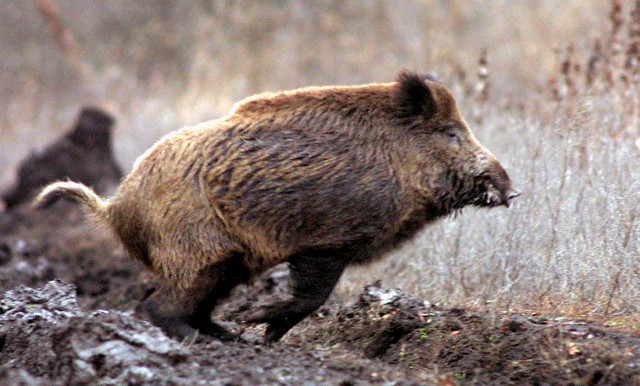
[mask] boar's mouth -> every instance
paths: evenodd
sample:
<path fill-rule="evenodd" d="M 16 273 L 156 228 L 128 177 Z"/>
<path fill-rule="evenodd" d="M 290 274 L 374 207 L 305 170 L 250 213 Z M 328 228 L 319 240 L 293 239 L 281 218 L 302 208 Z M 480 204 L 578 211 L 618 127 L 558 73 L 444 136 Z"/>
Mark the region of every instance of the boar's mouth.
<path fill-rule="evenodd" d="M 443 185 L 439 188 L 436 196 L 439 197 L 442 208 L 444 213 L 451 213 L 461 209 L 468 205 L 480 207 L 491 208 L 501 206 L 509 207 L 513 199 L 521 195 L 521 192 L 511 187 L 511 183 L 505 171 L 501 178 L 493 178 L 486 174 L 469 178 L 455 172 L 450 172 L 443 175 Z"/>

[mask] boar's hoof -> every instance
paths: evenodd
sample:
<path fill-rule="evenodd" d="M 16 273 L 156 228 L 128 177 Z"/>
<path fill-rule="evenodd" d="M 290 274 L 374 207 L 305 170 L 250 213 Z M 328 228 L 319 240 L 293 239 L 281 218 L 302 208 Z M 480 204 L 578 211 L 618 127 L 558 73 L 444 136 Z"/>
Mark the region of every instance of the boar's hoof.
<path fill-rule="evenodd" d="M 198 330 L 198 332 L 207 336 L 212 337 L 224 342 L 242 341 L 239 335 L 231 332 L 225 328 L 214 322 L 210 320 L 203 320 L 196 322 L 188 322 L 188 326 L 189 325 Z"/>
<path fill-rule="evenodd" d="M 310 311 L 307 309 L 300 309 L 300 304 L 295 299 L 291 301 L 284 301 L 268 306 L 263 307 L 247 314 L 244 319 L 247 323 L 268 323 L 264 339 L 264 345 L 271 345 L 279 340 L 295 325 L 317 307 L 313 306 Z"/>
<path fill-rule="evenodd" d="M 150 298 L 144 302 L 144 307 L 155 325 L 159 327 L 169 336 L 178 340 L 183 340 L 191 338 L 200 334 L 198 341 L 207 341 L 208 336 L 222 341 L 237 341 L 241 340 L 239 335 L 233 333 L 213 321 L 209 317 L 195 316 L 186 316 L 182 314 L 163 311 L 161 305 Z"/>

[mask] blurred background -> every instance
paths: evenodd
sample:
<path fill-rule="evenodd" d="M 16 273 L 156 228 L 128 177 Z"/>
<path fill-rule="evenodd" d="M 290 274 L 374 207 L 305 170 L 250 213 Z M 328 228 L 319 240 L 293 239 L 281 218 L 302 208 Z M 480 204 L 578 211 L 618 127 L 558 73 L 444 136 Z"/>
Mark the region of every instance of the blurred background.
<path fill-rule="evenodd" d="M 123 170 L 129 171 L 136 157 L 168 131 L 226 114 L 233 103 L 251 94 L 310 85 L 345 84 L 391 81 L 401 68 L 436 73 L 457 96 L 461 110 L 479 139 L 496 154 L 524 194 L 511 209 L 471 210 L 429 228 L 422 236 L 374 267 L 351 269 L 340 283 L 340 291 L 358 290 L 363 284 L 380 278 L 385 286 L 399 287 L 437 303 L 508 309 L 550 309 L 614 317 L 637 314 L 640 297 L 640 142 L 639 116 L 640 1 L 551 0 L 419 1 L 203 0 L 167 1 L 0 0 L 0 190 L 14 183 L 17 163 L 32 151 L 42 148 L 71 127 L 81 106 L 95 105 L 115 115 L 114 153 Z"/>

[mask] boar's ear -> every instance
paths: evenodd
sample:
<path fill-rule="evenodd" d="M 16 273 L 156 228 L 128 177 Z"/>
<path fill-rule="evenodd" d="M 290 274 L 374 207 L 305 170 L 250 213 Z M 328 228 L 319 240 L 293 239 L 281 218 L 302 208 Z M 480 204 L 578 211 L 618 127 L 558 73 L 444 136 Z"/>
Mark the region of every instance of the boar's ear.
<path fill-rule="evenodd" d="M 421 116 L 428 119 L 436 113 L 437 105 L 433 94 L 425 80 L 426 77 L 405 70 L 399 73 L 397 80 L 397 84 L 395 92 L 395 98 L 402 118 L 414 118 Z"/>

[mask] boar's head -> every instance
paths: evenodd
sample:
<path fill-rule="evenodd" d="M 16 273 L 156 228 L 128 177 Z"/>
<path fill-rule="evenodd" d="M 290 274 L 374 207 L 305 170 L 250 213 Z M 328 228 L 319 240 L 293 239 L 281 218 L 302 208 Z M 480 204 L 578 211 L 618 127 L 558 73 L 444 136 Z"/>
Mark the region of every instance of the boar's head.
<path fill-rule="evenodd" d="M 449 213 L 468 205 L 484 207 L 509 206 L 512 199 L 520 195 L 519 191 L 513 187 L 509 176 L 493 154 L 478 141 L 458 111 L 454 97 L 444 86 L 430 78 L 407 72 L 403 72 L 399 75 L 396 96 L 403 125 L 409 134 L 410 146 L 414 151 L 416 163 L 421 164 L 416 173 L 422 190 L 434 200 L 443 213 Z"/>

